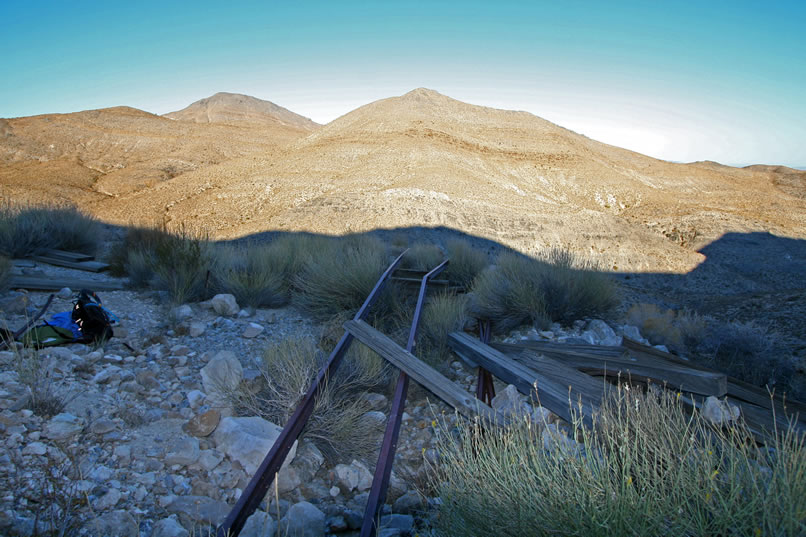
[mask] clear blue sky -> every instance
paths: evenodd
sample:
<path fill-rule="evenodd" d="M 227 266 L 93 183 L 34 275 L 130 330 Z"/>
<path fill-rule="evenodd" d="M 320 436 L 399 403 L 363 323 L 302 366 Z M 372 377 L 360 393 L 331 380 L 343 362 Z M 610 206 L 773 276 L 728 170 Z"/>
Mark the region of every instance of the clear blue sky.
<path fill-rule="evenodd" d="M 157 2 L 0 0 L 0 118 L 126 105 L 162 114 L 219 91 L 243 93 L 266 99 L 323 123 L 369 102 L 424 86 L 475 104 L 528 111 L 596 139 L 673 161 L 714 160 L 729 164 L 770 163 L 806 167 L 806 1 L 748 2 L 697 1 L 585 2 L 432 1 L 418 2 Z"/>

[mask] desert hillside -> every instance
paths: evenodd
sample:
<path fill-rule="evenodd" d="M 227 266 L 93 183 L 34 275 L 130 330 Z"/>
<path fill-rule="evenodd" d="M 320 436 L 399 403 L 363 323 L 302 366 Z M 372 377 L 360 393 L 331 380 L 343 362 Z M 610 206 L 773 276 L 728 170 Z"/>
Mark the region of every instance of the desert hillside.
<path fill-rule="evenodd" d="M 171 119 L 201 123 L 243 124 L 248 123 L 271 127 L 276 126 L 287 126 L 307 131 L 311 131 L 319 127 L 317 123 L 271 102 L 245 95 L 223 92 L 219 92 L 212 96 L 195 102 L 181 110 L 163 115 Z"/>
<path fill-rule="evenodd" d="M 411 226 L 448 226 L 529 252 L 549 246 L 565 246 L 605 262 L 610 269 L 636 271 L 689 271 L 705 259 L 696 251 L 728 232 L 766 232 L 796 238 L 806 237 L 806 215 L 801 172 L 777 167 L 734 168 L 713 163 L 675 164 L 597 142 L 528 113 L 493 109 L 467 104 L 424 88 L 363 106 L 320 128 L 277 113 L 277 121 L 259 121 L 275 105 L 242 96 L 218 94 L 169 116 L 186 119 L 175 121 L 126 108 L 8 120 L 3 125 L 0 176 L 4 197 L 24 189 L 30 197 L 72 199 L 106 221 L 123 224 L 139 221 L 191 222 L 208 229 L 214 236 L 231 238 L 269 230 L 339 233 Z M 47 186 L 36 187 L 36 177 L 48 177 Z"/>

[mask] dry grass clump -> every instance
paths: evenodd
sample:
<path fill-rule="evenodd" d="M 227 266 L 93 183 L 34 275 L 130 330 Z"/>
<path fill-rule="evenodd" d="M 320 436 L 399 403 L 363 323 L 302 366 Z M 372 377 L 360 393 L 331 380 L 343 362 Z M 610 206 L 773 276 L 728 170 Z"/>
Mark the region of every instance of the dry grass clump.
<path fill-rule="evenodd" d="M 432 366 L 439 366 L 445 363 L 449 354 L 448 336 L 451 332 L 463 330 L 465 325 L 469 318 L 468 305 L 468 296 L 443 292 L 433 296 L 424 307 L 420 327 L 420 349 L 415 354 L 422 357 Z"/>
<path fill-rule="evenodd" d="M 605 275 L 595 271 L 593 265 L 576 257 L 568 251 L 552 250 L 537 259 L 514 253 L 505 253 L 499 256 L 495 266 L 485 270 L 474 280 L 473 289 L 475 299 L 474 308 L 479 318 L 490 319 L 496 331 L 507 331 L 526 323 L 547 327 L 552 322 L 566 322 L 586 317 L 606 314 L 616 303 L 616 290 L 614 282 Z"/>
<path fill-rule="evenodd" d="M 446 242 L 446 249 L 450 262 L 443 274 L 451 283 L 465 289 L 469 289 L 477 275 L 489 265 L 489 260 L 486 253 L 471 246 L 468 241 L 459 239 L 454 239 Z"/>
<path fill-rule="evenodd" d="M 19 258 L 38 254 L 47 249 L 60 249 L 92 254 L 96 252 L 103 236 L 103 230 L 99 221 L 73 207 L 39 206 L 16 206 L 7 204 L 0 207 L 0 254 L 9 257 Z"/>
<path fill-rule="evenodd" d="M 137 286 L 148 286 L 166 292 L 173 303 L 181 303 L 209 298 L 213 289 L 211 278 L 215 265 L 215 258 L 212 246 L 204 233 L 181 226 L 178 230 L 174 231 L 164 228 L 137 228 L 129 230 L 124 241 L 113 250 L 110 260 L 114 274 L 128 274 L 131 284 Z"/>
<path fill-rule="evenodd" d="M 406 254 L 401 262 L 400 268 L 404 268 L 421 271 L 428 271 L 434 268 L 438 265 L 445 259 L 445 255 L 440 247 L 434 244 L 424 244 L 420 243 L 411 247 Z"/>
<path fill-rule="evenodd" d="M 45 358 L 42 357 L 38 351 L 31 349 L 14 349 L 14 368 L 18 376 L 20 383 L 26 387 L 28 400 L 26 407 L 40 417 L 49 418 L 62 412 L 67 404 L 78 394 L 69 392 L 59 383 L 54 378 L 50 367 Z"/>
<path fill-rule="evenodd" d="M 354 312 L 358 310 L 385 269 L 388 261 L 385 245 L 380 240 L 370 237 L 353 237 L 327 243 L 317 252 L 306 259 L 300 271 L 292 280 L 295 289 L 294 300 L 299 307 L 318 320 L 325 320 L 340 312 Z M 372 309 L 377 312 L 384 309 L 381 302 Z"/>
<path fill-rule="evenodd" d="M 302 434 L 313 440 L 330 460 L 348 460 L 352 457 L 364 458 L 377 448 L 378 424 L 363 417 L 371 408 L 358 396 L 370 390 L 385 389 L 390 379 L 390 368 L 369 349 L 356 342 L 351 347 L 334 376 L 327 380 L 316 401 L 313 414 Z M 269 347 L 265 353 L 260 368 L 262 378 L 257 392 L 243 387 L 229 395 L 240 412 L 260 416 L 279 425 L 286 422 L 308 390 L 327 357 L 310 339 L 287 339 Z"/>
<path fill-rule="evenodd" d="M 599 419 L 593 429 L 585 429 L 577 419 L 571 435 L 581 443 L 563 448 L 546 441 L 541 428 L 527 422 L 500 429 L 482 429 L 479 424 L 463 425 L 458 436 L 446 428 L 438 436 L 441 465 L 432 469 L 432 483 L 442 501 L 437 520 L 439 534 L 472 536 L 571 535 L 609 536 L 614 535 L 653 536 L 770 535 L 797 536 L 806 533 L 806 448 L 803 435 L 798 436 L 792 428 L 778 432 L 766 447 L 758 446 L 742 422 L 727 428 L 713 428 L 698 411 L 689 416 L 673 393 L 666 392 L 643 395 L 622 389 L 602 406 Z"/>
<path fill-rule="evenodd" d="M 229 293 L 235 296 L 238 304 L 254 307 L 281 307 L 290 301 L 290 287 L 291 269 L 294 261 L 283 248 L 271 245 L 249 245 L 233 247 L 219 247 L 216 252 L 219 261 L 215 276 L 216 292 Z"/>

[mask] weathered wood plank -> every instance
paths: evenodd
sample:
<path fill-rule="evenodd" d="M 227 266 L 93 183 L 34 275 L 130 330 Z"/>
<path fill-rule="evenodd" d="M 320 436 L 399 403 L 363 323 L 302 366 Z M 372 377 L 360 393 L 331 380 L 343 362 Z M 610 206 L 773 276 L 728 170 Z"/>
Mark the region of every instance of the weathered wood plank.
<path fill-rule="evenodd" d="M 558 352 L 564 355 L 585 356 L 616 357 L 623 357 L 627 351 L 626 347 L 618 346 L 607 346 L 583 344 L 572 344 L 534 340 L 522 340 L 511 344 L 532 349 L 550 356 L 552 352 Z"/>
<path fill-rule="evenodd" d="M 125 287 L 123 283 L 119 281 L 101 281 L 58 278 L 27 276 L 22 276 L 16 275 L 11 277 L 8 287 L 15 288 L 22 288 L 32 290 L 59 290 L 66 287 L 76 290 L 84 288 L 96 291 L 106 291 L 123 290 Z"/>
<path fill-rule="evenodd" d="M 705 395 L 724 396 L 727 392 L 727 376 L 721 373 L 698 370 L 676 363 L 648 356 L 637 357 L 629 355 L 626 351 L 617 356 L 602 356 L 573 348 L 567 352 L 563 352 L 560 345 L 554 345 L 548 350 L 540 350 L 534 345 L 518 343 L 514 344 L 493 343 L 493 347 L 527 366 L 532 367 L 529 363 L 529 353 L 524 353 L 525 349 L 544 354 L 584 373 L 603 375 L 617 375 L 620 371 L 625 379 L 629 375 L 631 379 L 639 381 L 653 380 L 658 383 L 665 383 L 682 391 Z"/>
<path fill-rule="evenodd" d="M 41 254 L 47 257 L 62 259 L 75 262 L 90 261 L 95 260 L 94 256 L 87 254 L 69 251 L 57 249 L 50 249 L 45 251 Z"/>
<path fill-rule="evenodd" d="M 806 420 L 806 403 L 786 398 L 777 392 L 772 399 L 766 389 L 755 386 L 732 377 L 727 377 L 727 395 L 739 399 L 743 400 L 766 409 L 772 409 L 774 400 L 776 413 L 782 415 L 789 416 L 795 413 L 800 413 L 802 419 Z M 628 338 L 623 338 L 623 343 L 631 355 L 639 357 L 650 356 L 702 371 L 713 371 L 700 365 L 683 360 L 673 355 L 648 346 Z"/>
<path fill-rule="evenodd" d="M 508 423 L 505 418 L 442 375 L 438 372 L 398 345 L 392 340 L 363 321 L 352 320 L 345 323 L 344 328 L 357 339 L 369 347 L 381 356 L 466 417 L 472 418 L 479 416 L 489 422 L 500 424 Z"/>
<path fill-rule="evenodd" d="M 96 261 L 89 261 L 75 262 L 47 256 L 32 256 L 32 259 L 41 262 L 57 266 L 76 269 L 91 272 L 100 272 L 108 269 L 109 265 L 108 264 Z"/>
<path fill-rule="evenodd" d="M 502 353 L 462 332 L 454 332 L 449 335 L 449 346 L 466 360 L 479 365 L 507 383 L 512 384 L 521 392 L 527 395 L 531 395 L 536 392 L 539 403 L 567 421 L 572 421 L 572 408 L 581 410 L 583 422 L 592 424 L 592 418 L 598 408 L 607 389 L 606 384 L 603 380 L 593 378 L 546 356 L 533 353 L 529 367 L 506 356 Z"/>

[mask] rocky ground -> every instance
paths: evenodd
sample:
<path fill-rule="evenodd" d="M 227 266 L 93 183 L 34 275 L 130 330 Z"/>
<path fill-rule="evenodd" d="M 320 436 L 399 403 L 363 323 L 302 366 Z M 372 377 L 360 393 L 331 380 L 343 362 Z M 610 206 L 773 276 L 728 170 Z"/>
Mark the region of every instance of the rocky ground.
<path fill-rule="evenodd" d="M 75 344 L 38 351 L 16 350 L 0 352 L 0 441 L 4 448 L 0 457 L 0 527 L 6 534 L 33 535 L 68 525 L 80 534 L 167 537 L 207 533 L 227 515 L 281 429 L 258 416 L 236 416 L 220 395 L 222 386 L 257 379 L 257 363 L 266 346 L 288 337 L 318 337 L 324 329 L 293 308 L 247 311 L 225 297 L 172 309 L 157 292 L 131 290 L 99 293 L 106 307 L 121 319 L 114 338 L 101 348 Z M 303 437 L 292 451 L 271 493 L 241 535 L 357 535 L 370 487 L 375 459 L 327 462 L 315 444 Z M 428 497 L 427 467 L 439 460 L 435 447 L 436 416 L 446 415 L 448 426 L 454 418 L 450 409 L 438 401 L 430 405 L 423 390 L 413 389 L 406 410 L 380 535 L 427 535 L 439 498 Z M 511 333 L 509 340 L 528 338 L 617 344 L 622 333 L 641 338 L 635 327 L 611 326 L 599 319 L 545 331 L 529 330 Z M 0 296 L 0 308 L 8 328 L 17 328 L 46 301 L 47 293 L 12 291 Z M 553 423 L 557 419 L 545 410 L 530 407 L 513 387 L 498 386 L 494 406 L 505 412 L 527 413 Z M 446 369 L 450 379 L 474 393 L 476 372 L 456 360 Z M 366 417 L 384 423 L 390 404 L 386 393 L 365 394 L 371 408 Z M 41 265 L 15 269 L 57 276 L 110 278 Z M 47 315 L 71 309 L 74 289 L 59 292 Z M 63 408 L 44 408 L 52 395 L 67 401 Z M 556 442 L 557 424 L 547 429 L 546 443 Z"/>

